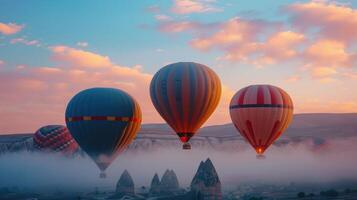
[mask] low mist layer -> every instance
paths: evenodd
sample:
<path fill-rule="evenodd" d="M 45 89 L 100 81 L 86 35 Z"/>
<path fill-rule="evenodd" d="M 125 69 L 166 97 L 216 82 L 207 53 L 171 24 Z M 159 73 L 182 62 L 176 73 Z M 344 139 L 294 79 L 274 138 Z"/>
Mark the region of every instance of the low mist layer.
<path fill-rule="evenodd" d="M 112 190 L 124 169 L 128 169 L 135 182 L 135 187 L 149 186 L 155 171 L 161 176 L 166 169 L 173 169 L 177 174 L 181 187 L 188 187 L 197 169 L 199 162 L 209 157 L 215 166 L 221 180 L 223 188 L 232 187 L 241 183 L 254 182 L 276 183 L 307 182 L 318 183 L 345 180 L 357 180 L 357 161 L 354 157 L 356 150 L 357 137 L 330 140 L 318 145 L 308 143 L 290 144 L 283 146 L 272 146 L 266 153 L 266 159 L 262 160 L 256 159 L 254 151 L 250 148 L 245 148 L 235 151 L 225 151 L 194 149 L 187 151 L 180 149 L 160 149 L 153 151 L 126 152 L 118 157 L 107 170 L 107 179 L 99 179 L 99 168 L 87 157 L 68 158 L 54 154 L 30 153 L 8 153 L 0 156 L 0 187 L 17 187 L 35 190 L 40 190 L 44 188 L 54 190 L 58 189 L 78 191 L 97 187 Z"/>

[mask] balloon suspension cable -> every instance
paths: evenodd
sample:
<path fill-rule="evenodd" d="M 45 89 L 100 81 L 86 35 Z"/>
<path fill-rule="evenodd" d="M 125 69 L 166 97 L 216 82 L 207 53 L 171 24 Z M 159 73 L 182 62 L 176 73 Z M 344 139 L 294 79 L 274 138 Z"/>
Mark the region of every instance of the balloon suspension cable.
<path fill-rule="evenodd" d="M 183 149 L 186 150 L 190 150 L 191 149 L 191 145 L 187 142 L 183 144 Z"/>
<path fill-rule="evenodd" d="M 102 170 L 99 177 L 103 179 L 107 178 L 106 177 L 106 173 L 103 171 Z"/>

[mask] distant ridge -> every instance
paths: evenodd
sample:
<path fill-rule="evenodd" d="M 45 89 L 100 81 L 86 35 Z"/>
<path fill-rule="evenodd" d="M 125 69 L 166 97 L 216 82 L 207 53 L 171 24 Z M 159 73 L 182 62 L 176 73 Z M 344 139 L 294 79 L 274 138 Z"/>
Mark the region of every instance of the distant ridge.
<path fill-rule="evenodd" d="M 357 136 L 357 113 L 305 113 L 303 114 L 295 114 L 292 123 L 283 136 L 332 136 L 330 137 L 339 136 Z M 205 126 L 198 131 L 197 136 L 206 137 L 238 137 L 237 132 L 232 123 L 226 123 L 228 124 Z M 159 135 L 170 136 L 175 135 L 174 131 L 165 123 L 156 123 L 152 124 L 143 124 L 137 136 L 143 136 L 152 134 Z M 33 134 L 31 133 L 21 133 L 17 134 L 0 134 L 0 142 L 10 142 L 14 140 L 25 139 Z M 337 136 L 336 133 L 340 133 Z"/>

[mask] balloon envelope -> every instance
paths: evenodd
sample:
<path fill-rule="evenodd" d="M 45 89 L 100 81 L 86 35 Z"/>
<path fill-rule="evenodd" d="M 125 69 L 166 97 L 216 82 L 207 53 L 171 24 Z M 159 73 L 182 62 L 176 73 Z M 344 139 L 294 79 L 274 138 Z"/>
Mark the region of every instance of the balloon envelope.
<path fill-rule="evenodd" d="M 41 128 L 37 130 L 33 136 L 33 143 L 35 148 L 42 151 L 49 151 L 60 152 L 68 155 L 73 153 L 78 150 L 78 145 L 66 127 L 61 125 L 50 125 L 42 127 Z"/>
<path fill-rule="evenodd" d="M 65 115 L 67 126 L 74 138 L 82 149 L 91 157 L 103 172 L 117 156 L 121 152 L 131 143 L 140 127 L 141 119 L 141 112 L 139 106 L 133 98 L 125 92 L 121 90 L 112 88 L 90 88 L 82 91 L 75 95 L 68 104 Z"/>
<path fill-rule="evenodd" d="M 219 78 L 211 69 L 204 65 L 191 62 L 180 62 L 165 66 L 156 73 L 151 81 L 150 90 L 151 99 L 156 109 L 164 119 L 174 130 L 178 135 L 183 143 L 187 143 L 196 132 L 209 117 L 215 109 L 219 101 L 221 94 L 221 86 Z"/>
<path fill-rule="evenodd" d="M 258 155 L 263 154 L 266 149 L 284 132 L 292 120 L 293 112 L 293 103 L 289 95 L 283 89 L 270 85 L 251 85 L 240 90 L 235 94 L 230 103 L 230 115 L 233 123 L 240 133 L 251 145 L 256 151 Z"/>

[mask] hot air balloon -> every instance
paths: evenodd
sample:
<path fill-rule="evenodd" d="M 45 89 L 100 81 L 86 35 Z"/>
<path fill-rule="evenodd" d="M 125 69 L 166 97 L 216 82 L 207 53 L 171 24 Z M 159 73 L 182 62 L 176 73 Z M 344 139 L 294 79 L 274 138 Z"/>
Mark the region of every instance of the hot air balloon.
<path fill-rule="evenodd" d="M 72 98 L 68 104 L 65 115 L 67 126 L 72 135 L 79 145 L 92 159 L 97 165 L 101 171 L 100 177 L 104 179 L 105 175 L 104 171 L 111 163 L 131 142 L 135 138 L 136 134 L 140 127 L 141 121 L 141 111 L 137 102 L 128 94 L 122 90 L 111 88 L 92 88 L 81 91 Z"/>
<path fill-rule="evenodd" d="M 180 139 L 184 144 L 182 149 L 190 149 L 189 140 L 210 116 L 217 106 L 221 95 L 221 85 L 218 77 L 213 70 L 206 66 L 201 64 L 190 62 L 180 62 L 165 66 L 156 73 L 151 81 L 150 90 L 151 99 L 156 109 L 163 118 L 172 128 L 176 132 Z"/>
<path fill-rule="evenodd" d="M 70 155 L 77 151 L 78 147 L 78 145 L 66 127 L 61 125 L 50 125 L 42 127 L 41 128 L 37 130 L 33 136 L 33 142 L 34 148 L 41 151 L 54 152 L 59 152 L 64 154 L 65 155 Z"/>
<path fill-rule="evenodd" d="M 248 141 L 255 150 L 257 154 L 257 158 L 264 158 L 263 154 L 266 150 L 287 128 L 292 120 L 293 112 L 293 103 L 291 98 L 285 91 L 278 87 L 270 85 L 251 85 L 240 90 L 235 94 L 230 103 L 230 115 L 233 123 L 242 136 Z"/>

